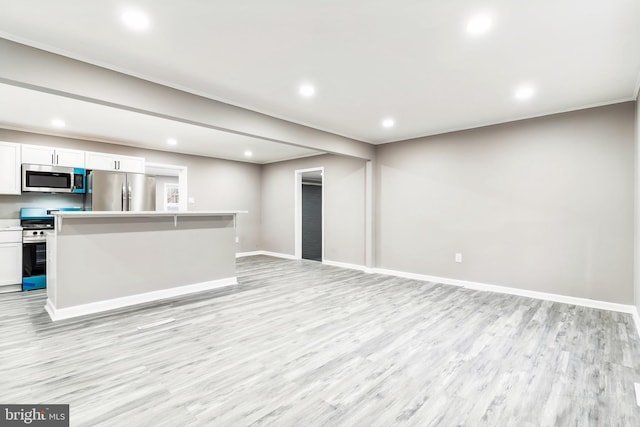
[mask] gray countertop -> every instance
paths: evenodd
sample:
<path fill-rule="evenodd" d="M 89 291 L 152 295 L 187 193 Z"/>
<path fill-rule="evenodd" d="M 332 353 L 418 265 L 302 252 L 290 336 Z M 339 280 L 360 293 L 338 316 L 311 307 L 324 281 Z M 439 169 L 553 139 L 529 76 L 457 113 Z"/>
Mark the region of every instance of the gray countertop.
<path fill-rule="evenodd" d="M 0 219 L 0 231 L 20 231 L 23 229 L 20 225 L 20 220 L 18 219 Z"/>

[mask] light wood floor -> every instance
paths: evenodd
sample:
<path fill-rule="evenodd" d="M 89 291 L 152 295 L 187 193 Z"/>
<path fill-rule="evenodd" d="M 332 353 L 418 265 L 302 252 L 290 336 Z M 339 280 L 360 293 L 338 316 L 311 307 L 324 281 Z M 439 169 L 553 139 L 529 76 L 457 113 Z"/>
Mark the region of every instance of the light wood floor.
<path fill-rule="evenodd" d="M 45 295 L 42 291 L 0 295 L 0 403 L 70 403 L 72 426 L 232 426 L 255 425 L 300 426 L 318 425 L 337 426 L 403 425 L 432 426 L 640 426 L 640 408 L 636 406 L 633 383 L 640 382 L 640 342 L 630 315 L 378 275 L 370 275 L 308 261 L 290 261 L 261 256 L 238 259 L 239 286 L 101 315 L 51 323 L 44 311 Z M 144 329 L 137 328 L 174 317 L 174 322 Z"/>

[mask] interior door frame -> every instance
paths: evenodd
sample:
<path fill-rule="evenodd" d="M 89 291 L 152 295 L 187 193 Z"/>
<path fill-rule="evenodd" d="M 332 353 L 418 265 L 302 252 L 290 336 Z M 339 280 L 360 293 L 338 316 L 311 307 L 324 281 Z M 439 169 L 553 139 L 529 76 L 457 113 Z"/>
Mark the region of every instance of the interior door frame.
<path fill-rule="evenodd" d="M 179 188 L 179 196 L 178 211 L 187 211 L 188 207 L 187 182 L 188 170 L 187 166 L 152 163 L 145 163 L 145 173 L 151 175 L 174 176 L 178 176 Z"/>
<path fill-rule="evenodd" d="M 302 174 L 309 172 L 315 172 L 320 171 L 322 176 L 321 197 L 321 235 L 322 233 L 321 240 L 322 247 L 321 256 L 321 261 L 324 262 L 325 258 L 325 180 L 324 167 L 316 167 L 311 168 L 295 170 L 294 175 L 294 181 L 295 185 L 294 192 L 295 214 L 295 223 L 294 228 L 295 244 L 294 255 L 296 259 L 302 259 Z"/>

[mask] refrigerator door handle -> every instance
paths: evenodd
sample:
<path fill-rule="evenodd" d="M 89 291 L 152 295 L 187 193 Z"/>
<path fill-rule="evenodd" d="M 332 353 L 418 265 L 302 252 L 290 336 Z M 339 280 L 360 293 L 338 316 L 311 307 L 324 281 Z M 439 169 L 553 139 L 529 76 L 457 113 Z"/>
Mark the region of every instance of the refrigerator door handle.
<path fill-rule="evenodd" d="M 128 190 L 128 206 L 127 210 L 131 210 L 132 198 L 132 189 L 131 185 L 129 185 Z"/>
<path fill-rule="evenodd" d="M 128 209 L 127 204 L 126 193 L 126 189 L 125 184 L 123 184 L 122 189 L 121 196 L 122 194 L 121 211 L 129 210 Z"/>

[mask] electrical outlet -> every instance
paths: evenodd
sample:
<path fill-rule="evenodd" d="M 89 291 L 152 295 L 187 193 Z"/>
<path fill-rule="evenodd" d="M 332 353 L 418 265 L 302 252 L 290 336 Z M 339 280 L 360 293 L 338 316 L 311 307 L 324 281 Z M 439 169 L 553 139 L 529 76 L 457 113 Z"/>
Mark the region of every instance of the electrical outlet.
<path fill-rule="evenodd" d="M 195 198 L 193 197 L 188 197 L 188 203 L 190 204 L 194 204 L 195 202 Z"/>
<path fill-rule="evenodd" d="M 240 240 L 238 236 L 236 236 L 235 241 L 235 243 L 239 243 L 239 239 Z"/>
<path fill-rule="evenodd" d="M 462 254 L 460 253 L 456 253 L 455 256 L 455 262 L 460 263 L 462 263 Z"/>

